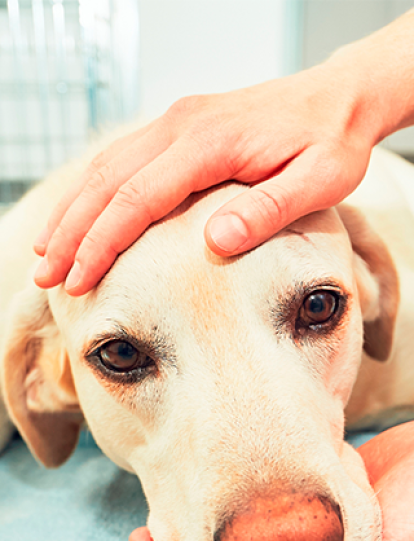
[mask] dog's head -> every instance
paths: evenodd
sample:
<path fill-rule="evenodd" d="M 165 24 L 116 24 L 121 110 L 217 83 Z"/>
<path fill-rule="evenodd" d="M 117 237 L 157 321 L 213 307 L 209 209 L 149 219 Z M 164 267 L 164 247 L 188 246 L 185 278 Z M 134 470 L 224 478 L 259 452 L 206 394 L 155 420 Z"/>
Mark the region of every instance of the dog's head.
<path fill-rule="evenodd" d="M 57 466 L 74 450 L 83 414 L 98 444 L 118 465 L 139 475 L 150 506 L 149 526 L 155 541 L 230 539 L 343 539 L 344 529 L 351 539 L 374 539 L 379 530 L 379 514 L 359 456 L 343 442 L 344 410 L 355 380 L 364 345 L 369 355 L 383 361 L 389 354 L 398 298 L 396 275 L 388 251 L 357 212 L 347 207 L 318 212 L 299 220 L 260 247 L 240 257 L 225 259 L 215 256 L 205 246 L 202 229 L 211 212 L 246 187 L 232 184 L 192 197 L 167 218 L 149 229 L 117 262 L 95 290 L 80 299 L 69 298 L 61 287 L 48 293 L 35 289 L 23 292 L 16 300 L 5 352 L 3 379 L 8 410 L 36 457 L 48 466 Z"/>

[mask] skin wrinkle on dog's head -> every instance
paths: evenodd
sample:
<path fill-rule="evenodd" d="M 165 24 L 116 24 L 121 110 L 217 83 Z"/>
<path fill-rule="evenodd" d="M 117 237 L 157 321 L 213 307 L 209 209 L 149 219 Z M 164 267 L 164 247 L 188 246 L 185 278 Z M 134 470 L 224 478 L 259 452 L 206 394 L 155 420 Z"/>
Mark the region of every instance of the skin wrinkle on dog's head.
<path fill-rule="evenodd" d="M 371 503 L 372 493 L 365 477 L 351 481 L 342 462 L 344 422 L 343 411 L 355 380 L 362 349 L 362 325 L 351 246 L 345 229 L 335 210 L 314 213 L 292 224 L 292 233 L 284 231 L 258 249 L 236 258 L 221 258 L 208 251 L 203 240 L 203 227 L 209 215 L 231 196 L 247 188 L 232 184 L 222 189 L 190 197 L 183 208 L 149 229 L 135 245 L 123 254 L 95 290 L 82 298 L 69 298 L 61 287 L 49 292 L 52 311 L 68 348 L 75 384 L 86 419 L 99 445 L 118 465 L 139 474 L 150 505 L 150 528 L 156 541 L 199 537 L 217 526 L 217 521 L 245 505 L 251 493 L 266 493 L 288 484 L 291 490 L 306 490 L 326 496 L 341 504 L 355 493 L 354 502 L 342 508 L 344 519 L 363 524 L 374 511 Z M 145 343 L 155 326 L 175 350 L 158 365 L 157 375 L 127 388 L 96 376 L 81 352 L 98 336 L 111 333 L 119 325 Z M 331 335 L 298 344 L 289 336 L 277 336 L 273 320 L 276 304 L 287 297 L 293 285 L 327 284 L 340 288 L 347 297 L 346 318 Z"/>

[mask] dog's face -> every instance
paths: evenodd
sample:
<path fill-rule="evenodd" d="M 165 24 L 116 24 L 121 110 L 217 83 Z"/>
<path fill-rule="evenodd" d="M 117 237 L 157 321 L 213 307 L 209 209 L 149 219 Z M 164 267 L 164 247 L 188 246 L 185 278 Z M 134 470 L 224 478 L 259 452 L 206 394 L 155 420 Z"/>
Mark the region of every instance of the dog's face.
<path fill-rule="evenodd" d="M 210 213 L 244 187 L 231 185 L 203 196 L 194 196 L 160 224 L 154 226 L 120 258 L 98 287 L 84 298 L 72 299 L 60 287 L 47 294 L 36 291 L 24 310 L 29 313 L 42 294 L 41 317 L 22 346 L 14 333 L 5 364 L 6 399 L 13 417 L 35 454 L 44 462 L 53 466 L 65 459 L 74 446 L 80 422 L 78 405 L 99 445 L 117 464 L 139 475 L 150 506 L 149 526 L 155 541 L 175 541 L 247 538 L 336 540 L 347 539 L 375 540 L 379 532 L 379 513 L 359 455 L 343 442 L 344 414 L 361 359 L 364 319 L 373 327 L 392 327 L 395 307 L 381 313 L 384 273 L 394 276 L 392 268 L 376 272 L 377 247 L 370 259 L 367 235 L 351 244 L 349 233 L 358 221 L 350 210 L 317 212 L 300 220 L 254 251 L 229 260 L 216 257 L 205 246 L 202 229 Z M 20 375 L 11 375 L 7 360 L 19 348 L 30 357 Z M 389 345 L 389 336 L 378 346 L 372 341 L 369 354 L 381 358 Z M 25 391 L 15 398 L 16 385 L 22 385 Z M 22 308 L 16 308 L 16 318 L 21 318 Z"/>

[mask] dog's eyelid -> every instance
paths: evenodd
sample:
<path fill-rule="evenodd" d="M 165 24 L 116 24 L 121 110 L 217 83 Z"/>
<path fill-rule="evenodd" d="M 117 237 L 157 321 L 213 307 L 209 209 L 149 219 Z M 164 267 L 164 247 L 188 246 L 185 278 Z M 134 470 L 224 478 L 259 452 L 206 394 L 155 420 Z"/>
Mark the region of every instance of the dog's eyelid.
<path fill-rule="evenodd" d="M 349 299 L 350 295 L 346 287 L 335 280 L 325 280 L 323 281 L 317 281 L 305 284 L 300 284 L 297 290 L 293 296 L 292 301 L 303 302 L 307 298 L 319 292 L 325 292 L 334 294 L 339 299 L 343 302 L 345 302 Z"/>
<path fill-rule="evenodd" d="M 109 342 L 116 341 L 124 341 L 129 343 L 140 352 L 151 356 L 160 358 L 165 357 L 165 352 L 170 351 L 167 340 L 157 332 L 147 340 L 144 340 L 129 332 L 123 328 L 117 327 L 118 329 L 95 335 L 95 337 L 87 341 L 82 351 L 82 356 L 86 359 L 89 357 L 97 355 L 99 349 Z"/>
<path fill-rule="evenodd" d="M 95 355 L 100 348 L 107 343 L 111 341 L 118 340 L 129 342 L 133 345 L 135 345 L 133 339 L 132 343 L 129 336 L 123 333 L 111 332 L 96 335 L 93 339 L 88 340 L 82 350 L 82 356 L 85 358 Z"/>
<path fill-rule="evenodd" d="M 301 282 L 295 283 L 291 289 L 285 294 L 285 302 L 290 304 L 301 303 L 307 297 L 318 291 L 323 291 L 332 292 L 342 298 L 347 299 L 349 296 L 347 289 L 341 284 L 335 280 L 329 280 L 324 280 L 308 282 Z"/>
<path fill-rule="evenodd" d="M 324 290 L 333 291 L 337 293 L 345 296 L 347 293 L 346 288 L 341 284 L 335 280 L 331 279 L 327 279 L 329 280 L 313 281 L 309 283 L 300 284 L 299 289 L 306 295 L 310 294 L 317 290 Z"/>

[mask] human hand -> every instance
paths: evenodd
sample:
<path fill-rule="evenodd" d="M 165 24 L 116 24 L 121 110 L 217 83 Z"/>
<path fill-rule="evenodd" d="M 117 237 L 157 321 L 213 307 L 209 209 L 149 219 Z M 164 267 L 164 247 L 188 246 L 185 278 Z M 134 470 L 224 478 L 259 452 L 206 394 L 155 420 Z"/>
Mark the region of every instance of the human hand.
<path fill-rule="evenodd" d="M 414 421 L 393 428 L 379 435 L 360 447 L 357 451 L 361 454 L 366 466 L 371 484 L 374 488 L 382 510 L 383 532 L 382 541 L 406 541 L 414 538 L 414 516 L 413 512 L 414 490 Z M 128 541 L 153 541 L 148 528 L 142 527 L 132 531 Z"/>
<path fill-rule="evenodd" d="M 66 290 L 72 295 L 81 295 L 91 289 L 109 268 L 118 254 L 128 248 L 150 224 L 165 216 L 190 194 L 229 179 L 235 179 L 251 185 L 251 189 L 227 203 L 210 218 L 205 229 L 206 242 L 213 251 L 222 256 L 239 254 L 260 244 L 286 225 L 305 214 L 335 205 L 356 187 L 365 173 L 372 146 L 393 131 L 414 123 L 414 90 L 411 67 L 414 61 L 413 9 L 407 14 L 371 36 L 341 49 L 323 64 L 292 76 L 224 94 L 191 97 L 180 100 L 161 117 L 148 126 L 116 142 L 92 161 L 87 170 L 56 207 L 45 230 L 36 243 L 35 251 L 44 258 L 34 278 L 39 287 L 51 287 L 66 279 Z"/>
<path fill-rule="evenodd" d="M 364 114 L 359 118 L 355 109 L 360 106 L 360 97 L 350 83 L 351 78 L 327 64 L 286 78 L 225 94 L 185 98 L 173 105 L 167 113 L 148 126 L 118 141 L 94 159 L 85 173 L 60 202 L 50 218 L 46 236 L 35 248 L 39 255 L 46 255 L 35 278 L 39 287 L 51 287 L 63 281 L 75 262 L 65 286 L 71 295 L 80 295 L 91 289 L 108 269 L 118 254 L 126 249 L 150 224 L 166 215 L 190 194 L 232 178 L 252 185 L 251 189 L 228 203 L 214 214 L 206 224 L 205 235 L 208 246 L 219 255 L 234 255 L 253 248 L 302 215 L 336 204 L 354 189 L 364 175 L 375 136 L 372 122 L 367 124 Z"/>
<path fill-rule="evenodd" d="M 135 530 L 130 534 L 129 539 L 128 541 L 153 541 L 150 533 L 147 527 L 140 527 Z"/>
<path fill-rule="evenodd" d="M 356 450 L 361 454 L 368 472 L 370 482 L 376 492 L 383 515 L 383 536 L 382 541 L 406 541 L 414 538 L 414 515 L 413 511 L 414 491 L 414 422 L 409 422 L 386 431 L 377 436 Z M 130 541 L 140 541 L 137 537 Z"/>

